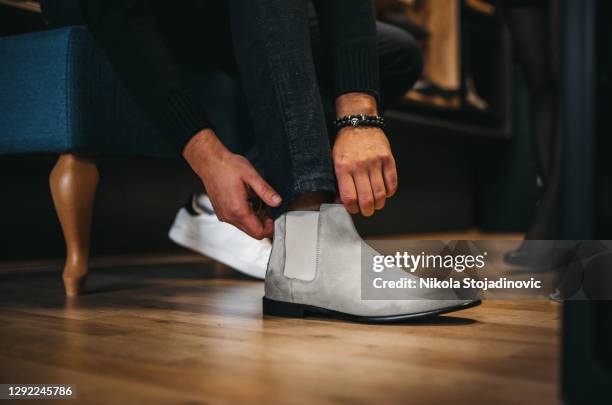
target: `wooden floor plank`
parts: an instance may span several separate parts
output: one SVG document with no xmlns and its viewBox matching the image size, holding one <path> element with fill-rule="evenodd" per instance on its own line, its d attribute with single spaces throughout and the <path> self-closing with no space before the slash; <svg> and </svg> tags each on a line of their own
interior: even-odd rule
<svg viewBox="0 0 612 405">
<path fill-rule="evenodd" d="M 261 316 L 262 283 L 226 270 L 213 269 L 211 262 L 182 260 L 178 263 L 108 265 L 93 272 L 90 293 L 76 300 L 65 301 L 57 278 L 59 269 L 38 267 L 36 271 L 3 269 L 0 278 L 0 383 L 76 383 L 81 403 L 234 403 L 238 402 L 305 403 L 516 404 L 559 404 L 559 304 L 546 301 L 486 301 L 483 305 L 426 323 L 378 326 L 347 323 L 326 319 L 285 319 Z"/>
</svg>

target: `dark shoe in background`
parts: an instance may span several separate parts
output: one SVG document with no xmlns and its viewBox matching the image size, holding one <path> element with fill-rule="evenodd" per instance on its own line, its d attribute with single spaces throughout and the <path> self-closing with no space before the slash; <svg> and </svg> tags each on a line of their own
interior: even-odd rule
<svg viewBox="0 0 612 405">
<path fill-rule="evenodd" d="M 461 98 L 458 90 L 454 90 L 445 89 L 435 83 L 426 77 L 421 77 L 417 82 L 412 90 L 406 94 L 405 98 L 409 101 L 425 104 L 441 108 L 452 109 L 459 109 L 461 106 Z"/>
</svg>

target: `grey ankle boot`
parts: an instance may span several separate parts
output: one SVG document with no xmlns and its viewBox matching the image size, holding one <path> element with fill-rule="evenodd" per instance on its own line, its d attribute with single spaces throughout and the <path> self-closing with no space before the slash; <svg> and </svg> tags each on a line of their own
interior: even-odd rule
<svg viewBox="0 0 612 405">
<path fill-rule="evenodd" d="M 352 321 L 378 323 L 411 320 L 450 312 L 478 305 L 480 300 L 460 300 L 452 289 L 419 289 L 410 300 L 361 300 L 361 273 L 362 255 L 379 255 L 376 251 L 362 242 L 346 209 L 341 204 L 323 204 L 319 211 L 294 211 L 283 215 L 275 221 L 275 234 L 265 282 L 265 296 L 263 300 L 263 312 L 267 315 L 295 317 L 302 317 L 312 314 L 323 314 Z"/>
</svg>

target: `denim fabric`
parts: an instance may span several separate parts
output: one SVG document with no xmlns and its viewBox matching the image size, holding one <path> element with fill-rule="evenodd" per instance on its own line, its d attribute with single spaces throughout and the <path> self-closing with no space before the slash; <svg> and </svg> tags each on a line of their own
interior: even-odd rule
<svg viewBox="0 0 612 405">
<path fill-rule="evenodd" d="M 331 158 L 330 143 L 314 64 L 308 20 L 308 2 L 304 0 L 288 2 L 281 0 L 231 1 L 231 22 L 235 53 L 255 132 L 255 136 L 265 178 L 282 195 L 284 205 L 274 212 L 274 216 L 282 213 L 293 200 L 306 192 L 321 191 L 336 192 L 336 183 Z"/>
</svg>

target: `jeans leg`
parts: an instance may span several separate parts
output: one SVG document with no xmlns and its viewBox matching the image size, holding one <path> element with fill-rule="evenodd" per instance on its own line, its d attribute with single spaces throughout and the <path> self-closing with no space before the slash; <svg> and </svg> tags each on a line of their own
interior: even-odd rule
<svg viewBox="0 0 612 405">
<path fill-rule="evenodd" d="M 291 202 L 304 193 L 322 191 L 335 192 L 336 188 L 327 129 L 313 60 L 308 23 L 307 0 L 231 0 L 230 12 L 234 49 L 254 128 L 257 147 L 261 160 L 264 177 L 283 197 L 283 205 L 272 212 L 274 219 L 283 213 Z"/>
</svg>

